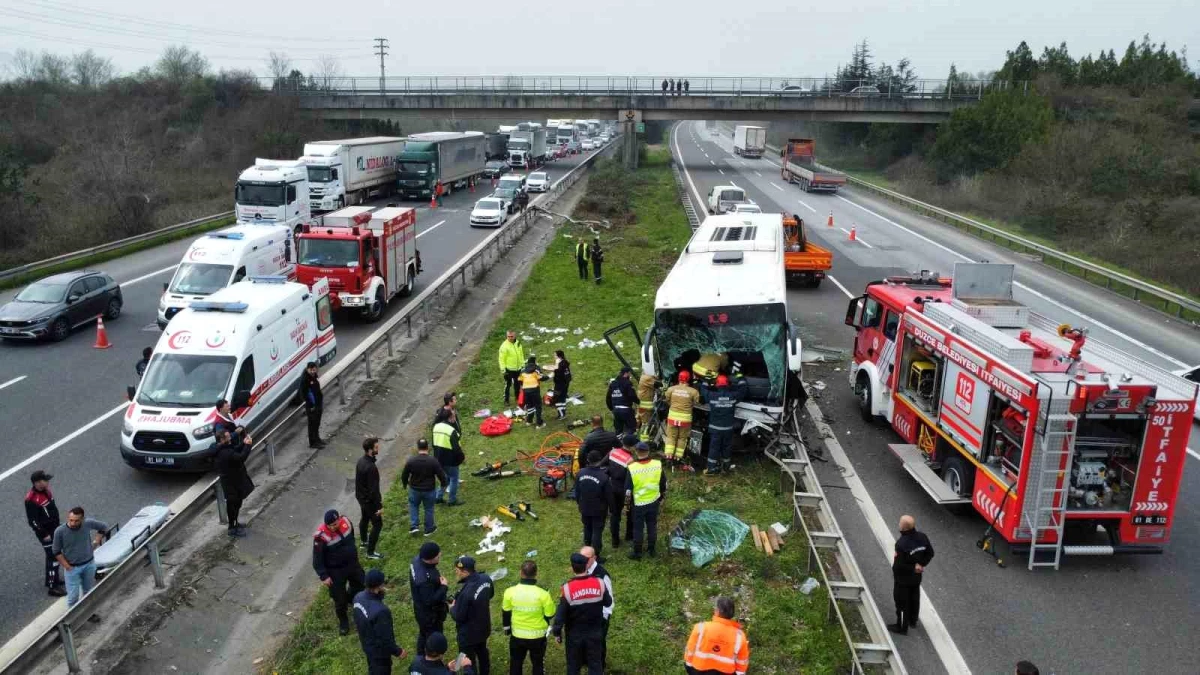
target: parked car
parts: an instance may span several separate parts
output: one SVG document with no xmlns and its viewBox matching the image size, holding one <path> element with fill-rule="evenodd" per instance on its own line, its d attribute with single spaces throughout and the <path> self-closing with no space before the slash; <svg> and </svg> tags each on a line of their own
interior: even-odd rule
<svg viewBox="0 0 1200 675">
<path fill-rule="evenodd" d="M 847 97 L 870 97 L 883 95 L 877 86 L 873 85 L 864 85 L 862 86 L 854 87 L 852 90 L 841 95 Z"/>
<path fill-rule="evenodd" d="M 65 339 L 73 329 L 81 325 L 93 323 L 99 315 L 111 321 L 121 316 L 123 297 L 120 286 L 109 275 L 96 271 L 77 271 L 57 274 L 35 282 L 24 289 L 10 302 L 0 308 L 0 339 L 47 339 L 58 341 Z"/>
<path fill-rule="evenodd" d="M 1188 368 L 1172 371 L 1177 375 L 1185 379 L 1194 384 L 1200 384 L 1200 366 L 1194 366 Z M 1200 420 L 1200 392 L 1198 392 L 1198 404 L 1194 414 L 1195 419 Z"/>
<path fill-rule="evenodd" d="M 514 188 L 506 188 L 502 187 L 495 190 L 489 196 L 493 198 L 499 199 L 502 203 L 506 212 L 510 214 L 514 213 L 516 209 L 516 202 L 518 190 Z"/>
<path fill-rule="evenodd" d="M 492 160 L 485 163 L 482 175 L 486 178 L 498 178 L 510 170 L 509 164 L 502 160 Z"/>
<path fill-rule="evenodd" d="M 475 206 L 470 215 L 470 222 L 471 226 L 480 225 L 492 225 L 498 227 L 504 223 L 507 215 L 506 206 L 501 199 L 493 197 L 486 197 L 478 201 Z"/>
<path fill-rule="evenodd" d="M 527 190 L 530 192 L 544 192 L 548 190 L 551 184 L 547 173 L 539 171 L 529 174 L 527 181 Z"/>
</svg>

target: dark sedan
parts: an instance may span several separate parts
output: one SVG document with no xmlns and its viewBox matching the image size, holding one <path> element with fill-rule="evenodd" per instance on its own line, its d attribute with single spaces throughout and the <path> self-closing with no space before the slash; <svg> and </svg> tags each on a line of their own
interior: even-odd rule
<svg viewBox="0 0 1200 675">
<path fill-rule="evenodd" d="M 508 164 L 502 160 L 491 160 L 486 163 L 482 173 L 485 178 L 498 178 L 511 170 Z"/>
<path fill-rule="evenodd" d="M 78 271 L 58 274 L 38 281 L 23 289 L 12 301 L 0 308 L 0 339 L 40 339 L 63 340 L 78 326 L 94 322 L 98 315 L 110 320 L 118 318 L 122 310 L 123 298 L 120 286 L 108 275 L 95 271 Z"/>
</svg>

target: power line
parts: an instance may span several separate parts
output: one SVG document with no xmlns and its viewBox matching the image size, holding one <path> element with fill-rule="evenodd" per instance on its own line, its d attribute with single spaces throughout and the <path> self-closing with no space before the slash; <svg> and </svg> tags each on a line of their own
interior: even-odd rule
<svg viewBox="0 0 1200 675">
<path fill-rule="evenodd" d="M 385 58 L 387 54 L 388 42 L 387 38 L 378 37 L 374 39 L 375 45 L 375 54 L 379 56 L 380 62 L 380 90 L 381 94 L 386 91 L 385 80 Z"/>
</svg>

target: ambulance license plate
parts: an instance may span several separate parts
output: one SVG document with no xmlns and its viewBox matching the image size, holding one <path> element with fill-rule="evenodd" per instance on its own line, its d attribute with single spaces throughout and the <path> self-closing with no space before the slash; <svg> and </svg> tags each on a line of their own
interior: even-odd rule
<svg viewBox="0 0 1200 675">
<path fill-rule="evenodd" d="M 175 463 L 175 459 L 170 457 L 146 457 L 144 462 L 148 465 L 156 465 L 173 466 Z"/>
</svg>

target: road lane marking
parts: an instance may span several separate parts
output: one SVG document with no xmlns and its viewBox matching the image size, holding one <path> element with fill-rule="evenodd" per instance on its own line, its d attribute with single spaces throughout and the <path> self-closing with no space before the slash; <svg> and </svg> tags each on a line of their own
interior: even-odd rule
<svg viewBox="0 0 1200 675">
<path fill-rule="evenodd" d="M 780 191 L 783 191 L 783 188 L 771 181 L 769 181 L 771 185 Z"/>
<path fill-rule="evenodd" d="M 140 282 L 156 276 L 168 271 L 174 270 L 179 264 L 175 264 L 156 271 L 148 273 L 130 280 L 117 283 L 122 287 L 134 285 Z"/>
<path fill-rule="evenodd" d="M 855 232 L 855 237 L 854 241 L 861 243 L 869 248 L 875 248 L 869 244 L 864 240 Z M 850 234 L 850 231 L 845 228 L 839 228 L 848 235 Z"/>
<path fill-rule="evenodd" d="M 25 459 L 0 475 L 0 482 L 52 452 L 82 435 L 111 417 L 120 413 L 126 409 L 129 403 L 125 402 L 105 413 L 61 439 Z"/>
<path fill-rule="evenodd" d="M 831 275 L 827 274 L 826 277 L 831 281 L 850 299 L 854 299 L 857 297 L 849 292 L 836 278 Z"/>
<path fill-rule="evenodd" d="M 431 232 L 436 229 L 447 221 L 446 220 L 442 220 L 431 227 L 417 234 L 416 238 L 418 239 L 426 234 Z"/>
<path fill-rule="evenodd" d="M 716 165 L 714 161 L 710 159 L 709 160 L 711 165 L 715 166 Z"/>
<path fill-rule="evenodd" d="M 9 380 L 9 381 L 0 384 L 0 390 L 17 383 L 27 378 L 28 377 L 24 375 Z"/>
<path fill-rule="evenodd" d="M 718 169 L 718 170 L 721 175 L 725 175 L 724 171 L 722 169 Z"/>
<path fill-rule="evenodd" d="M 762 177 L 762 173 L 756 170 L 755 173 L 758 177 Z"/>
<path fill-rule="evenodd" d="M 1045 295 L 1038 291 L 1014 280 L 1014 285 L 1051 304 L 1066 312 L 1074 314 L 1086 321 L 1124 339 L 1130 343 L 1180 367 L 1187 367 L 1187 364 L 1104 323 Z M 839 195 L 834 195 L 839 199 L 877 217 L 882 220 L 918 238 L 968 262 L 977 262 L 967 256 L 891 220 L 867 208 Z"/>
<path fill-rule="evenodd" d="M 815 209 L 802 200 L 797 200 L 799 204 L 800 204 L 814 213 L 817 213 L 816 209 Z"/>
</svg>

